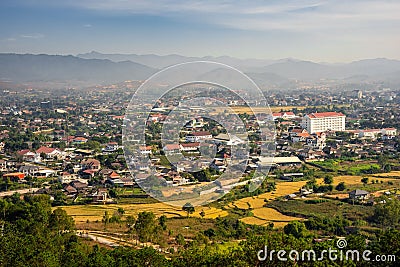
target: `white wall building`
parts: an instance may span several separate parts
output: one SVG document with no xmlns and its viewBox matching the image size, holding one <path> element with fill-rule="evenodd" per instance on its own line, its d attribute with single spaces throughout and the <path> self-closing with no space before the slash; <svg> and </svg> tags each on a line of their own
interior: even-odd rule
<svg viewBox="0 0 400 267">
<path fill-rule="evenodd" d="M 199 132 L 193 132 L 193 133 L 186 136 L 186 141 L 191 143 L 198 142 L 201 140 L 210 139 L 212 139 L 212 136 L 210 132 L 206 131 L 201 131 Z"/>
<path fill-rule="evenodd" d="M 329 130 L 336 131 L 345 131 L 345 115 L 341 113 L 335 112 L 324 112 L 322 113 L 311 113 L 303 117 L 302 121 L 301 126 L 305 129 L 311 134 L 319 132 L 324 132 Z"/>
</svg>

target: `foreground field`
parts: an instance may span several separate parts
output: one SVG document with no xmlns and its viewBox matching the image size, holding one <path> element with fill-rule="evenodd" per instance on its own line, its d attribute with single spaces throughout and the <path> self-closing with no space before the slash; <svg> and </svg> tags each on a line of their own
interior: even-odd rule
<svg viewBox="0 0 400 267">
<path fill-rule="evenodd" d="M 201 217 L 199 213 L 203 210 L 205 214 L 204 218 L 213 219 L 220 217 L 226 217 L 229 213 L 229 209 L 237 208 L 246 210 L 251 209 L 253 216 L 246 217 L 241 219 L 244 223 L 260 225 L 267 225 L 272 222 L 275 227 L 281 227 L 287 224 L 287 222 L 301 219 L 297 217 L 287 216 L 272 208 L 265 207 L 266 204 L 286 195 L 298 192 L 300 188 L 306 184 L 306 181 L 286 182 L 281 181 L 276 183 L 276 190 L 253 197 L 248 197 L 234 201 L 225 207 L 226 210 L 213 207 L 196 207 L 195 212 L 189 216 L 194 217 Z M 146 211 L 151 211 L 157 216 L 165 215 L 169 218 L 174 217 L 185 217 L 187 214 L 178 206 L 171 206 L 164 203 L 149 203 L 145 204 L 122 204 L 100 205 L 81 205 L 67 206 L 61 207 L 79 223 L 101 221 L 106 211 L 111 217 L 119 208 L 123 208 L 125 212 L 125 216 L 130 215 L 136 216 L 139 212 Z M 363 176 L 356 176 L 345 175 L 334 177 L 333 186 L 343 182 L 350 187 L 363 186 L 361 180 Z M 399 180 L 394 178 L 400 177 L 400 172 L 391 172 L 388 173 L 369 175 L 370 180 L 378 180 L 380 186 L 387 186 L 380 182 L 396 181 L 395 186 Z M 346 198 L 348 193 L 344 192 L 340 194 L 332 195 L 335 198 Z M 317 184 L 323 184 L 323 179 L 317 179 Z"/>
<path fill-rule="evenodd" d="M 80 223 L 88 221 L 92 222 L 97 221 L 101 221 L 106 210 L 111 217 L 116 211 L 117 213 L 118 208 L 123 208 L 125 212 L 124 216 L 131 215 L 136 216 L 140 212 L 146 211 L 153 212 L 157 216 L 165 215 L 170 218 L 173 217 L 182 217 L 188 215 L 183 210 L 177 207 L 167 205 L 163 203 L 153 203 L 149 204 L 121 204 L 99 205 L 86 205 L 64 206 L 60 208 L 64 209 L 69 215 L 71 215 L 77 223 Z M 200 212 L 204 211 L 205 215 L 204 218 L 214 219 L 218 217 L 218 216 L 223 217 L 228 215 L 228 212 L 223 210 L 212 207 L 197 207 L 194 213 L 189 216 L 196 217 L 200 217 Z"/>
</svg>

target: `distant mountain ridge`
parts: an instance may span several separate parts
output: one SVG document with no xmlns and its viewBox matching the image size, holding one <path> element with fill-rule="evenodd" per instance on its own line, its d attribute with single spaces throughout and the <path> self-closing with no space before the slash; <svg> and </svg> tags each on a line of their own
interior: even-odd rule
<svg viewBox="0 0 400 267">
<path fill-rule="evenodd" d="M 89 83 L 106 83 L 117 82 L 127 80 L 142 80 L 147 78 L 157 70 L 141 64 L 129 61 L 125 61 L 117 63 L 106 59 L 84 59 L 73 56 L 50 55 L 42 54 L 38 55 L 26 54 L 0 54 L 0 79 L 4 81 L 19 82 L 32 82 L 55 81 L 83 81 Z"/>
<path fill-rule="evenodd" d="M 132 54 L 104 54 L 94 51 L 82 54 L 78 54 L 77 57 L 88 59 L 107 59 L 112 61 L 117 62 L 128 60 L 142 64 L 151 67 L 161 69 L 173 65 L 186 62 L 195 61 L 213 61 L 218 62 L 232 66 L 238 68 L 261 67 L 271 64 L 280 62 L 283 60 L 274 60 L 252 59 L 239 59 L 227 56 L 214 57 L 210 56 L 198 57 L 188 57 L 180 55 L 175 54 L 167 55 L 162 56 L 153 54 L 142 55 Z"/>
<path fill-rule="evenodd" d="M 124 60 L 131 60 L 155 68 L 163 68 L 172 65 L 190 61 L 206 60 L 220 62 L 237 68 L 246 73 L 258 74 L 259 79 L 263 73 L 273 74 L 283 78 L 280 82 L 286 79 L 290 79 L 312 81 L 323 79 L 345 79 L 358 77 L 362 77 L 362 81 L 369 80 L 380 80 L 387 76 L 391 77 L 396 73 L 400 71 L 400 61 L 382 58 L 360 60 L 349 63 L 336 64 L 318 63 L 290 58 L 275 60 L 251 59 L 239 59 L 227 56 L 215 57 L 208 56 L 204 57 L 187 57 L 179 55 L 165 55 L 167 56 L 151 55 L 123 54 L 104 54 L 94 51 L 89 53 L 76 55 L 79 57 L 88 58 L 108 59 L 116 62 Z"/>
<path fill-rule="evenodd" d="M 337 80 L 343 83 L 363 83 L 379 81 L 387 82 L 391 84 L 400 85 L 400 61 L 381 58 L 356 61 L 350 63 L 334 64 L 318 63 L 293 59 L 270 60 L 248 59 L 239 59 L 225 56 L 221 57 L 187 57 L 179 55 L 169 55 L 165 56 L 153 55 L 143 55 L 103 54 L 96 52 L 86 53 L 77 56 L 53 55 L 41 54 L 37 55 L 29 54 L 16 54 L 6 53 L 0 54 L 0 81 L 8 81 L 12 83 L 39 83 L 54 82 L 83 85 L 107 84 L 129 80 L 144 80 L 164 67 L 184 62 L 206 60 L 223 63 L 237 68 L 253 78 L 260 87 L 287 88 L 293 86 L 295 81 L 303 81 L 312 82 L 327 79 Z"/>
</svg>

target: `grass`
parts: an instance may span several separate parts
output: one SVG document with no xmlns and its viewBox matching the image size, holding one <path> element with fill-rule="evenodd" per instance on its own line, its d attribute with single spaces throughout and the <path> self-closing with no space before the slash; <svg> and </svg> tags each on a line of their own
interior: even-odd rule
<svg viewBox="0 0 400 267">
<path fill-rule="evenodd" d="M 395 178 L 400 178 L 400 171 L 391 171 L 393 172 L 386 173 L 382 173 L 371 175 L 374 177 L 381 177 L 386 178 L 384 177 Z"/>
<path fill-rule="evenodd" d="M 288 201 L 275 201 L 268 204 L 268 207 L 274 208 L 285 214 L 293 216 L 301 216 L 305 217 L 316 216 L 322 216 L 329 217 L 342 216 L 348 219 L 355 221 L 360 219 L 364 220 L 373 213 L 373 207 L 369 206 L 354 205 L 347 203 L 335 200 L 330 200 L 326 202 L 313 204 L 308 204 L 301 200 L 292 200 Z"/>
</svg>

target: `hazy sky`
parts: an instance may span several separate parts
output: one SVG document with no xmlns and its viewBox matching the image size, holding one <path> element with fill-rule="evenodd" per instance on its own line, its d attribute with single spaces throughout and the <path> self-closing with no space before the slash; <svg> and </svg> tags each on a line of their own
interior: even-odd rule
<svg viewBox="0 0 400 267">
<path fill-rule="evenodd" d="M 385 57 L 400 60 L 400 0 L 342 0 L 308 1 L 304 0 L 290 1 L 285 0 L 223 1 L 210 0 L 204 1 L 187 1 L 165 0 L 160 1 L 140 0 L 0 0 L 0 52 L 67 54 L 74 54 L 88 52 L 94 50 L 105 53 L 170 54 L 179 54 L 191 56 L 220 56 L 225 55 L 243 58 L 257 58 L 274 59 L 291 57 L 301 59 L 317 61 L 338 62 L 369 58 Z"/>
</svg>

